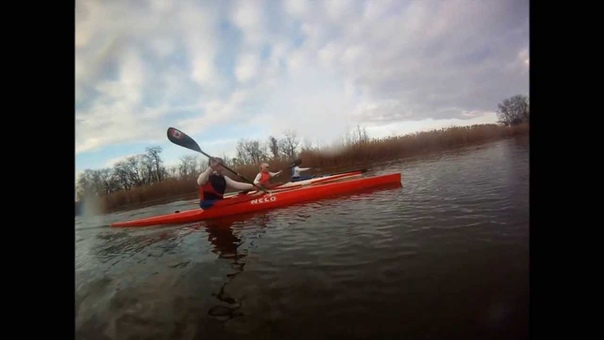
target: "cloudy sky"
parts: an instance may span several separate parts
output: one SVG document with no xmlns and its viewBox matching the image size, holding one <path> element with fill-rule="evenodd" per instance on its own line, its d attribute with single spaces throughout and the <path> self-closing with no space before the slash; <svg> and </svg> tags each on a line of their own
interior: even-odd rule
<svg viewBox="0 0 604 340">
<path fill-rule="evenodd" d="M 146 147 L 159 145 L 163 148 L 162 157 L 170 165 L 184 155 L 199 155 L 169 142 L 166 137 L 166 128 L 173 126 L 192 136 L 206 153 L 219 156 L 234 153 L 237 141 L 242 138 L 267 140 L 269 135 L 280 137 L 286 129 L 294 130 L 303 141 L 327 144 L 341 138 L 347 129 L 361 125 L 373 138 L 447 126 L 496 122 L 497 103 L 516 94 L 529 95 L 529 0 L 251 0 L 233 1 L 153 0 L 76 0 L 75 55 L 76 98 L 75 141 L 76 172 L 107 167 L 120 158 L 145 152 Z"/>
</svg>

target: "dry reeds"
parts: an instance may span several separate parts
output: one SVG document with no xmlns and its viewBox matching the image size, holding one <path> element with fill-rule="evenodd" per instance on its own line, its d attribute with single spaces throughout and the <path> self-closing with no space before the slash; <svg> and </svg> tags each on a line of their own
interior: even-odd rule
<svg viewBox="0 0 604 340">
<path fill-rule="evenodd" d="M 529 133 L 529 125 L 525 124 L 510 127 L 492 124 L 461 127 L 453 127 L 401 136 L 394 136 L 385 138 L 351 142 L 336 152 L 330 152 L 319 148 L 303 149 L 299 156 L 303 161 L 305 166 L 320 167 L 322 173 L 337 171 L 376 162 L 407 158 L 437 151 L 454 148 L 471 144 L 477 144 Z M 172 178 L 162 182 L 147 186 L 126 191 L 115 192 L 103 197 L 102 204 L 106 212 L 166 202 L 177 199 L 192 199 L 197 197 L 196 175 L 180 179 Z M 259 171 L 258 165 L 233 168 L 251 182 Z M 288 168 L 291 160 L 270 162 L 271 171 Z M 285 170 L 281 177 L 275 178 L 276 182 L 286 182 L 290 174 Z M 226 175 L 237 181 L 245 181 L 232 174 Z"/>
<path fill-rule="evenodd" d="M 316 150 L 303 151 L 300 156 L 306 164 L 313 164 L 313 166 L 328 167 L 351 166 L 357 164 L 363 164 L 411 157 L 432 152 L 458 147 L 470 144 L 483 143 L 522 134 L 528 134 L 529 130 L 528 125 L 521 125 L 513 127 L 500 126 L 492 124 L 461 127 L 453 127 L 401 136 L 396 136 L 379 139 L 373 139 L 367 142 L 352 143 L 336 154 L 331 154 Z"/>
</svg>

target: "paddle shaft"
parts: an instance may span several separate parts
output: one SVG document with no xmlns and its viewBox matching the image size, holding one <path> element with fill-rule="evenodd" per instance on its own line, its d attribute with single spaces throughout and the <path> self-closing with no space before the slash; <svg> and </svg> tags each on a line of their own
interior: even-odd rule
<svg viewBox="0 0 604 340">
<path fill-rule="evenodd" d="M 167 136 L 170 141 L 180 146 L 199 152 L 212 160 L 214 158 L 203 151 L 199 146 L 196 141 L 189 136 L 183 132 L 175 128 L 171 127 L 167 129 Z M 221 164 L 222 167 L 236 175 L 248 183 L 252 185 L 258 189 L 264 191 L 265 193 L 269 193 L 268 191 L 256 185 L 235 171 L 223 164 Z"/>
<path fill-rule="evenodd" d="M 233 170 L 229 169 L 226 165 L 222 165 L 224 168 L 232 172 L 238 176 L 245 180 L 249 183 L 253 185 L 257 188 L 267 193 L 269 192 L 266 190 L 257 186 L 253 183 L 249 181 L 241 175 Z M 286 169 L 291 169 L 293 167 L 301 164 L 301 159 L 297 159 L 289 165 Z M 208 155 L 201 151 L 203 154 L 210 158 L 213 158 Z M 286 170 L 284 169 L 282 169 L 281 171 Z"/>
<path fill-rule="evenodd" d="M 196 141 L 185 133 L 173 127 L 169 127 L 167 131 L 167 136 L 170 141 L 178 145 L 200 153 L 211 159 L 215 158 L 202 151 Z M 268 191 L 256 185 L 252 182 L 248 180 L 240 174 L 223 164 L 221 164 L 225 169 L 229 171 L 238 176 L 248 183 L 253 185 L 256 188 L 266 193 L 270 193 Z M 289 167 L 289 168 L 302 164 L 302 159 L 295 159 Z"/>
<path fill-rule="evenodd" d="M 252 182 L 248 180 L 240 174 L 237 172 L 231 169 L 227 166 L 225 164 L 221 164 L 222 167 L 238 176 L 250 184 L 251 184 L 255 187 L 264 191 L 268 193 L 267 191 L 259 187 Z M 214 158 L 210 156 L 205 153 L 206 152 L 201 151 L 202 153 L 211 159 L 213 159 Z"/>
</svg>

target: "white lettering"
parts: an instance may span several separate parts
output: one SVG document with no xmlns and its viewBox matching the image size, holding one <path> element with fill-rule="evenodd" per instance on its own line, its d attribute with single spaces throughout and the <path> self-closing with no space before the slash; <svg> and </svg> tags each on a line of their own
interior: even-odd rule
<svg viewBox="0 0 604 340">
<path fill-rule="evenodd" d="M 258 199 L 250 200 L 251 204 L 260 204 L 265 203 L 272 202 L 276 201 L 277 198 L 274 196 L 270 196 L 272 197 L 265 197 Z"/>
</svg>

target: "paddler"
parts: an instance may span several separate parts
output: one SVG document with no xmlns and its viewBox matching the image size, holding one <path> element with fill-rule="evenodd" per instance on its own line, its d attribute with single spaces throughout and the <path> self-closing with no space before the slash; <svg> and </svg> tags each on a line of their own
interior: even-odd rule
<svg viewBox="0 0 604 340">
<path fill-rule="evenodd" d="M 314 169 L 312 168 L 302 168 L 297 165 L 292 168 L 292 176 L 290 180 L 292 182 L 294 182 L 302 180 L 306 180 L 312 178 L 314 177 L 310 175 L 303 175 L 301 176 L 300 172 Z"/>
<path fill-rule="evenodd" d="M 255 189 L 252 184 L 235 181 L 228 177 L 223 175 L 222 173 L 224 169 L 222 165 L 224 163 L 222 159 L 218 157 L 214 157 L 209 160 L 209 167 L 199 175 L 197 182 L 199 186 L 200 200 L 199 206 L 203 209 L 209 208 L 216 202 L 223 199 L 227 187 L 228 187 L 241 191 L 247 190 L 249 191 Z"/>
<path fill-rule="evenodd" d="M 266 189 L 270 188 L 270 184 L 269 183 L 271 178 L 279 175 L 282 173 L 282 169 L 277 172 L 270 172 L 269 169 L 269 164 L 267 163 L 262 163 L 259 168 L 260 168 L 260 171 L 257 175 L 254 180 L 254 184 Z"/>
</svg>

